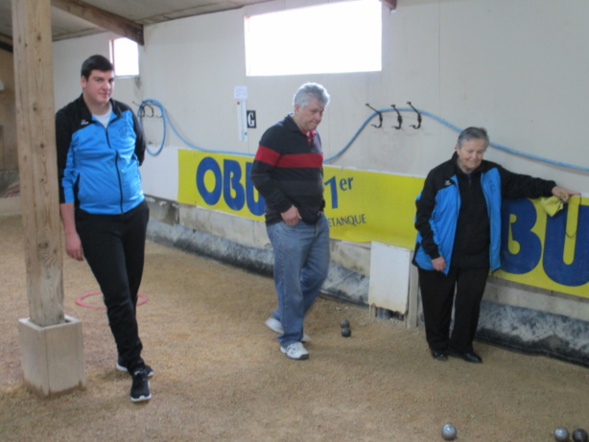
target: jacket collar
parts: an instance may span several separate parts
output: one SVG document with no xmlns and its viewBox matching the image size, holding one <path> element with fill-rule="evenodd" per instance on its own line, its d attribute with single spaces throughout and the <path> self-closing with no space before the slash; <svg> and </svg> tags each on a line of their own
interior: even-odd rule
<svg viewBox="0 0 589 442">
<path fill-rule="evenodd" d="M 76 101 L 80 109 L 81 115 L 82 118 L 86 118 L 88 121 L 92 121 L 92 115 L 83 98 L 83 94 L 81 94 Z M 122 113 L 120 108 L 117 103 L 114 99 L 110 98 L 109 100 L 111 105 L 111 109 L 114 114 L 118 117 L 120 117 Z"/>
</svg>

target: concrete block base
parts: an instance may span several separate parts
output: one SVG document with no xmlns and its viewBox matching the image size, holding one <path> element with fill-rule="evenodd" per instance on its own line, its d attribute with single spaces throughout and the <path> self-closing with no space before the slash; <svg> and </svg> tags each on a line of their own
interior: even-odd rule
<svg viewBox="0 0 589 442">
<path fill-rule="evenodd" d="M 78 389 L 84 389 L 86 385 L 84 367 L 82 323 L 75 318 L 65 315 L 65 323 L 45 327 L 41 327 L 31 322 L 29 318 L 19 319 L 18 325 L 24 380 L 26 387 L 41 397 L 48 397 L 63 394 Z"/>
</svg>

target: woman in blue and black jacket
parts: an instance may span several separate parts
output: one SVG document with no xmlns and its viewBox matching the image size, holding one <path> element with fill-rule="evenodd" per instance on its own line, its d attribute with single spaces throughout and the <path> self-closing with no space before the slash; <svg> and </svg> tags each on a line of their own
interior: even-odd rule
<svg viewBox="0 0 589 442">
<path fill-rule="evenodd" d="M 453 157 L 431 170 L 425 181 L 423 190 L 416 200 L 417 208 L 415 226 L 418 231 L 413 262 L 418 269 L 427 340 L 433 359 L 447 361 L 448 354 L 462 358 L 468 362 L 481 363 L 483 359 L 473 350 L 473 342 L 478 325 L 480 306 L 490 268 L 493 272 L 500 268 L 501 222 L 501 203 L 503 198 L 532 198 L 555 195 L 565 201 L 572 195 L 577 193 L 557 186 L 555 182 L 510 172 L 498 164 L 482 159 L 490 141 L 484 128 L 469 127 L 460 133 Z M 453 303 L 455 310 L 452 334 L 450 329 Z"/>
</svg>

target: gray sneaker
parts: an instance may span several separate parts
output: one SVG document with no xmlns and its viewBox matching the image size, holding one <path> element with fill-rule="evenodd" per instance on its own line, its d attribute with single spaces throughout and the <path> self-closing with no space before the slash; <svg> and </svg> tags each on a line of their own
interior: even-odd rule
<svg viewBox="0 0 589 442">
<path fill-rule="evenodd" d="M 127 367 L 123 365 L 123 363 L 119 360 L 118 360 L 116 365 L 116 369 L 119 371 L 124 372 L 128 372 Z M 145 364 L 144 367 L 148 377 L 151 378 L 155 373 L 154 371 L 149 365 Z"/>
<path fill-rule="evenodd" d="M 280 321 L 271 316 L 265 321 L 265 325 L 271 330 L 275 332 L 275 333 L 282 334 L 284 333 L 283 328 Z M 310 336 L 305 333 L 303 333 L 302 341 L 303 343 L 307 343 L 311 341 L 311 340 Z"/>
<path fill-rule="evenodd" d="M 147 401 L 151 399 L 151 395 L 149 387 L 148 374 L 145 369 L 141 369 L 136 371 L 133 375 L 132 385 L 130 394 L 130 398 L 132 402 L 138 402 Z"/>
<path fill-rule="evenodd" d="M 309 358 L 309 354 L 301 342 L 297 342 L 287 346 L 286 348 L 281 346 L 280 348 L 281 352 L 291 359 L 298 360 L 305 360 Z"/>
</svg>

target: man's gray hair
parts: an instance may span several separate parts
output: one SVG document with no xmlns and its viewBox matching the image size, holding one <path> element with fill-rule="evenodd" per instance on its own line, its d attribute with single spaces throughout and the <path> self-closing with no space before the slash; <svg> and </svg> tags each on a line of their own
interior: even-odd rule
<svg viewBox="0 0 589 442">
<path fill-rule="evenodd" d="M 468 127 L 461 132 L 458 138 L 458 144 L 461 148 L 464 142 L 473 139 L 481 139 L 486 141 L 486 148 L 489 144 L 489 138 L 486 129 L 482 128 L 472 127 Z"/>
<path fill-rule="evenodd" d="M 299 106 L 301 109 L 306 107 L 312 97 L 316 98 L 319 103 L 324 107 L 328 105 L 330 100 L 330 96 L 326 90 L 322 85 L 315 83 L 305 83 L 298 89 L 294 95 L 293 100 L 293 106 Z"/>
</svg>

